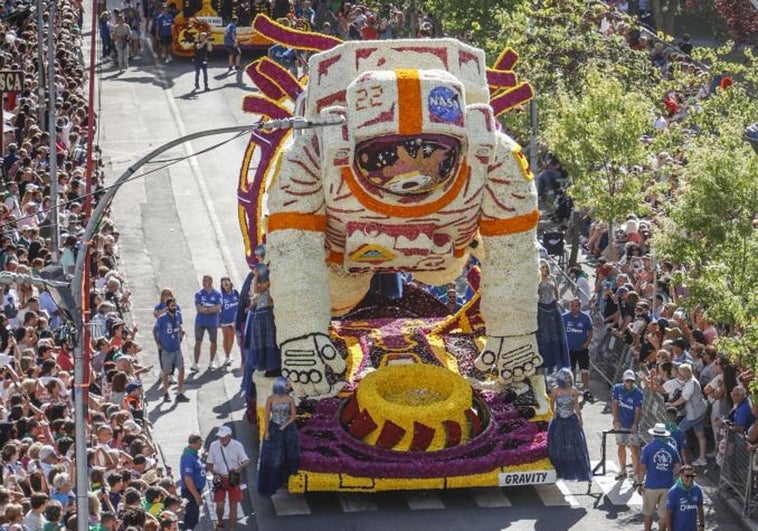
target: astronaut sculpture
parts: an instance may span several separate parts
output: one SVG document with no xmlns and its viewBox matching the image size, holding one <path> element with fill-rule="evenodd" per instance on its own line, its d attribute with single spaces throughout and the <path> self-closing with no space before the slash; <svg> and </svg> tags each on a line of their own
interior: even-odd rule
<svg viewBox="0 0 758 531">
<path fill-rule="evenodd" d="M 420 281 L 437 286 L 457 278 L 472 253 L 482 262 L 481 309 L 486 325 L 486 343 L 475 364 L 480 370 L 496 375 L 488 381 L 494 387 L 517 386 L 535 372 L 542 362 L 536 345 L 538 256 L 535 232 L 539 216 L 534 182 L 519 146 L 500 129 L 491 109 L 484 52 L 452 39 L 347 42 L 312 57 L 309 63 L 310 78 L 303 99 L 305 119 L 344 119 L 342 126 L 309 129 L 298 133 L 283 153 L 277 176 L 268 193 L 267 240 L 283 375 L 288 377 L 297 396 L 326 396 L 340 391 L 341 383 L 326 374 L 340 375 L 346 364 L 328 336 L 331 316 L 345 314 L 365 296 L 373 272 L 409 271 Z"/>
</svg>

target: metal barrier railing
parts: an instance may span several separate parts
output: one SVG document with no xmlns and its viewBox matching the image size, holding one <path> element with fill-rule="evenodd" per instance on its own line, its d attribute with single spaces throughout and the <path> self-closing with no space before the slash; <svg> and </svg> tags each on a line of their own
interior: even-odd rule
<svg viewBox="0 0 758 531">
<path fill-rule="evenodd" d="M 753 469 L 753 452 L 748 450 L 747 441 L 742 433 L 727 432 L 726 441 L 719 482 L 719 496 L 737 497 L 740 501 L 743 508 L 743 515 L 750 515 L 758 505 L 758 500 L 752 500 L 756 490 L 753 485 L 754 478 Z"/>
<path fill-rule="evenodd" d="M 665 400 L 662 394 L 651 389 L 647 388 L 644 392 L 643 403 L 641 409 L 641 415 L 638 423 L 640 439 L 644 444 L 648 444 L 653 440 L 653 436 L 647 431 L 654 427 L 656 423 L 663 422 L 666 418 L 666 407 Z"/>
<path fill-rule="evenodd" d="M 597 339 L 593 339 L 593 343 L 590 347 L 590 362 L 591 368 L 607 382 L 610 387 L 621 381 L 621 376 L 626 369 L 631 367 L 632 361 L 632 350 L 622 339 L 618 338 L 611 333 L 611 329 L 604 325 L 595 328 L 594 334 Z"/>
</svg>

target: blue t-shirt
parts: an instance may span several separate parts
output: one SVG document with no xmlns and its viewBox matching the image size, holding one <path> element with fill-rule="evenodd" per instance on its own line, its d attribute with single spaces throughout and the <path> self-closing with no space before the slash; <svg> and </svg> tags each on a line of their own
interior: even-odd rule
<svg viewBox="0 0 758 531">
<path fill-rule="evenodd" d="M 675 423 L 671 427 L 667 422 L 667 428 L 671 433 L 669 440 L 670 445 L 675 448 L 679 454 L 681 459 L 683 450 L 687 447 L 685 434 Z"/>
<path fill-rule="evenodd" d="M 656 438 L 644 447 L 641 455 L 640 462 L 645 466 L 646 470 L 645 487 L 652 489 L 669 489 L 674 483 L 674 466 L 681 461 L 677 450 L 666 441 L 661 441 Z"/>
<path fill-rule="evenodd" d="M 156 22 L 158 27 L 158 36 L 165 38 L 171 37 L 171 29 L 173 24 L 174 18 L 171 14 L 161 14 L 156 18 Z"/>
<path fill-rule="evenodd" d="M 624 429 L 630 429 L 634 421 L 635 409 L 641 408 L 643 400 L 643 393 L 641 389 L 635 385 L 630 391 L 626 391 L 624 382 L 614 386 L 612 395 L 612 399 L 617 401 L 618 405 L 618 419 Z"/>
<path fill-rule="evenodd" d="M 181 344 L 181 332 L 182 318 L 181 313 L 177 313 L 173 316 L 168 313 L 163 314 L 157 319 L 153 330 L 162 350 L 169 352 L 176 352 L 180 350 Z"/>
<path fill-rule="evenodd" d="M 220 318 L 220 324 L 233 324 L 235 321 L 239 299 L 239 292 L 234 288 L 231 293 L 226 293 L 222 292 L 222 306 Z"/>
<path fill-rule="evenodd" d="M 192 477 L 193 482 L 198 491 L 200 492 L 204 489 L 206 482 L 206 475 L 200 458 L 197 452 L 193 449 L 188 447 L 184 451 L 181 457 L 180 462 L 181 487 L 185 490 L 188 490 L 185 483 L 185 476 L 189 476 Z"/>
<path fill-rule="evenodd" d="M 226 28 L 224 36 L 224 46 L 234 46 L 237 36 L 237 26 L 231 21 Z"/>
<path fill-rule="evenodd" d="M 589 315 L 585 312 L 581 312 L 575 317 L 571 312 L 563 313 L 563 317 L 568 345 L 569 350 L 574 352 L 582 350 L 582 346 L 593 329 L 592 321 Z"/>
<path fill-rule="evenodd" d="M 220 292 L 214 289 L 209 292 L 204 289 L 200 289 L 195 296 L 195 305 L 204 307 L 221 306 L 222 301 L 222 297 Z M 211 328 L 219 326 L 219 322 L 220 310 L 213 313 L 197 313 L 195 323 L 196 326 L 210 327 Z"/>
<path fill-rule="evenodd" d="M 666 503 L 666 509 L 672 511 L 671 526 L 671 531 L 689 531 L 697 529 L 697 515 L 698 507 L 703 504 L 703 494 L 701 488 L 695 484 L 688 490 L 683 488 L 677 483 L 668 492 Z"/>
<path fill-rule="evenodd" d="M 733 425 L 744 427 L 746 431 L 750 428 L 755 421 L 755 418 L 752 413 L 749 401 L 745 398 L 729 415 L 729 419 Z"/>
</svg>

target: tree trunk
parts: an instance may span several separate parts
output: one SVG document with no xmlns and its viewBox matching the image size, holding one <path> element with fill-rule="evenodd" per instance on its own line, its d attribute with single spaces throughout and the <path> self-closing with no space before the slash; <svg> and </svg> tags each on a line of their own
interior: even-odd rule
<svg viewBox="0 0 758 531">
<path fill-rule="evenodd" d="M 570 268 L 576 264 L 578 259 L 580 236 L 580 214 L 575 210 L 573 210 L 571 215 L 572 233 L 571 251 L 568 264 Z"/>
<path fill-rule="evenodd" d="M 614 242 L 613 222 L 609 220 L 608 225 L 608 245 L 605 253 L 607 258 L 609 262 L 617 262 L 617 255 L 616 248 Z"/>
<path fill-rule="evenodd" d="M 662 30 L 664 26 L 664 22 L 662 8 L 662 0 L 652 0 L 651 4 L 655 26 L 656 31 Z"/>
</svg>

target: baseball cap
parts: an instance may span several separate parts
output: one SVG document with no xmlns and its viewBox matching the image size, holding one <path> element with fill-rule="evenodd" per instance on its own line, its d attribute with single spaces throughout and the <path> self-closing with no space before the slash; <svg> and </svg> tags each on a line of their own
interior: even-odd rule
<svg viewBox="0 0 758 531">
<path fill-rule="evenodd" d="M 221 438 L 233 435 L 232 434 L 232 429 L 225 425 L 220 427 L 217 433 L 217 438 Z"/>
<path fill-rule="evenodd" d="M 135 390 L 141 388 L 142 388 L 142 384 L 139 382 L 132 382 L 128 384 L 127 384 L 125 388 L 126 393 L 130 393 Z"/>
<path fill-rule="evenodd" d="M 633 380 L 631 381 L 636 381 L 636 376 L 634 371 L 630 369 L 628 369 L 624 372 L 623 377 L 624 381 Z"/>
</svg>

